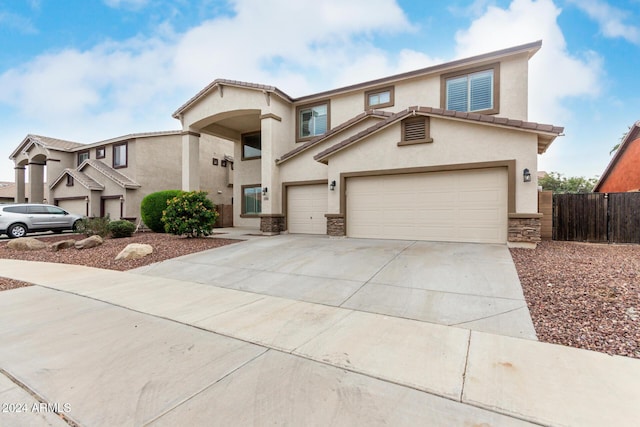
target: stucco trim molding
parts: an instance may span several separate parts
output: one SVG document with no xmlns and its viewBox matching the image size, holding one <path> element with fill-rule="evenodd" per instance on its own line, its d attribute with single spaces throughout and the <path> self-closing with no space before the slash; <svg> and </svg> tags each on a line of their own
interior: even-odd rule
<svg viewBox="0 0 640 427">
<path fill-rule="evenodd" d="M 201 137 L 201 134 L 190 130 L 186 131 L 184 131 L 179 134 L 182 136 L 187 136 L 185 135 L 192 136 L 199 138 Z"/>
<path fill-rule="evenodd" d="M 267 119 L 273 119 L 281 122 L 282 120 L 283 119 L 279 116 L 275 114 L 271 113 L 267 113 L 267 114 L 260 115 L 259 118 L 260 120 Z"/>
</svg>

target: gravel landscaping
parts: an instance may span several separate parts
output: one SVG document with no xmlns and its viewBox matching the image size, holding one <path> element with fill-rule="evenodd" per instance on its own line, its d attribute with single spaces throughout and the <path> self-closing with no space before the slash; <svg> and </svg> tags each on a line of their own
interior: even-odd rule
<svg viewBox="0 0 640 427">
<path fill-rule="evenodd" d="M 538 337 L 542 341 L 636 358 L 640 358 L 640 245 L 615 245 L 544 241 L 539 244 L 537 250 L 515 249 L 511 250 Z M 170 235 L 147 232 L 137 234 L 130 238 L 108 239 L 99 247 L 83 250 L 67 249 L 56 252 L 45 250 L 26 252 L 7 249 L 7 241 L 0 242 L 0 258 L 66 263 L 124 271 L 168 259 L 237 242 L 236 240 L 204 238 L 190 239 Z M 154 254 L 137 260 L 115 260 L 116 255 L 129 243 L 146 243 L 153 246 Z M 30 285 L 0 277 L 0 291 Z M 48 243 L 71 238 L 77 240 L 85 236 L 66 234 L 37 238 Z"/>
<path fill-rule="evenodd" d="M 613 245 L 570 242 L 544 241 L 539 244 L 536 250 L 510 249 L 516 265 L 523 289 L 539 340 L 612 354 L 640 358 L 640 245 Z"/>
<path fill-rule="evenodd" d="M 157 262 L 238 242 L 238 240 L 211 238 L 186 238 L 165 234 L 149 232 L 137 233 L 132 238 L 106 239 L 103 244 L 95 248 L 80 250 L 73 248 L 66 249 L 55 252 L 49 250 L 27 251 L 17 251 L 7 248 L 7 240 L 0 242 L 0 258 L 73 264 L 122 271 L 128 270 Z M 152 254 L 136 260 L 121 260 L 115 261 L 115 256 L 130 243 L 142 243 L 151 245 L 155 250 Z M 79 240 L 86 236 L 74 234 L 59 235 L 42 237 L 38 236 L 37 239 L 49 244 L 57 241 L 70 239 Z M 0 277 L 0 291 L 28 285 L 29 284 Z"/>
</svg>

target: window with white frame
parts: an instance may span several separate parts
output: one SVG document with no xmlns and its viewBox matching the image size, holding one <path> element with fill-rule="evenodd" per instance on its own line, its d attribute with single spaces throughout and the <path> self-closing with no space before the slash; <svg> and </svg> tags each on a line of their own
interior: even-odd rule
<svg viewBox="0 0 640 427">
<path fill-rule="evenodd" d="M 260 185 L 249 185 L 245 186 L 242 186 L 242 204 L 241 206 L 243 215 L 257 215 L 261 213 L 262 193 L 262 189 Z"/>
<path fill-rule="evenodd" d="M 310 106 L 298 107 L 297 123 L 298 121 L 298 140 L 308 139 L 326 133 L 329 128 L 329 104 L 327 102 Z"/>
<path fill-rule="evenodd" d="M 365 92 L 365 110 L 380 108 L 389 107 L 394 105 L 394 87 L 389 87 L 371 90 Z"/>
<path fill-rule="evenodd" d="M 443 97 L 442 108 L 449 110 L 464 112 L 476 112 L 486 114 L 498 114 L 499 97 L 498 78 L 499 69 L 497 64 L 483 69 L 476 69 L 466 72 L 444 75 L 442 95 Z"/>
</svg>

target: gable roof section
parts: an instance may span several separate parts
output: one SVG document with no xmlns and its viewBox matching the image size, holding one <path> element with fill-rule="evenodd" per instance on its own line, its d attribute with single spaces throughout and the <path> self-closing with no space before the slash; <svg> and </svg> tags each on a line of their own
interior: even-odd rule
<svg viewBox="0 0 640 427">
<path fill-rule="evenodd" d="M 640 121 L 636 121 L 629 131 L 627 133 L 623 139 L 613 157 L 605 169 L 605 170 L 594 187 L 593 192 L 598 192 L 603 184 L 608 178 L 610 174 L 614 169 L 618 162 L 623 157 L 626 150 L 631 143 L 640 137 Z"/>
<path fill-rule="evenodd" d="M 102 174 L 106 177 L 122 187 L 128 189 L 136 189 L 142 186 L 136 182 L 123 174 L 112 168 L 106 164 L 100 161 L 91 159 L 87 159 L 79 166 L 77 170 L 81 172 L 85 168 L 89 165 L 90 166 Z"/>
<path fill-rule="evenodd" d="M 430 74 L 441 73 L 451 69 L 468 66 L 478 63 L 497 59 L 501 57 L 523 53 L 527 53 L 530 59 L 542 46 L 542 40 L 533 42 L 483 54 L 456 60 L 420 69 L 365 82 L 295 98 L 288 95 L 276 87 L 272 86 L 224 79 L 216 79 L 181 106 L 171 116 L 179 120 L 181 114 L 201 99 L 217 88 L 224 86 L 231 86 L 274 93 L 290 103 L 305 102 L 317 98 L 327 97 L 343 93 L 361 90 L 406 79 Z"/>
<path fill-rule="evenodd" d="M 281 158 L 276 160 L 276 164 L 280 164 L 294 157 L 312 147 L 319 144 L 324 141 L 349 128 L 369 118 L 386 119 L 394 115 L 393 113 L 377 110 L 368 110 L 341 124 L 330 130 L 324 134 L 312 139 L 290 151 L 284 154 Z"/>
<path fill-rule="evenodd" d="M 81 143 L 63 140 L 39 135 L 28 134 L 19 145 L 11 154 L 9 158 L 14 159 L 20 152 L 28 150 L 33 145 L 38 145 L 48 149 L 52 149 L 60 151 L 70 151 L 75 148 L 83 146 Z"/>
<path fill-rule="evenodd" d="M 89 190 L 103 190 L 104 186 L 93 179 L 84 173 L 74 169 L 66 168 L 62 172 L 53 182 L 50 186 L 52 190 L 66 175 L 72 176 L 75 182 L 77 182 Z"/>
<path fill-rule="evenodd" d="M 230 86 L 253 90 L 255 90 L 272 93 L 277 95 L 288 102 L 293 102 L 293 98 L 286 94 L 276 87 L 261 84 L 238 81 L 234 80 L 220 79 L 216 79 L 200 91 L 194 96 L 181 106 L 173 113 L 172 117 L 179 119 L 180 115 L 198 101 L 216 89 L 218 89 L 224 86 Z"/>
<path fill-rule="evenodd" d="M 375 133 L 394 124 L 399 121 L 405 118 L 418 115 L 429 116 L 480 124 L 494 126 L 536 133 L 539 137 L 538 150 L 539 154 L 543 153 L 553 140 L 563 132 L 564 128 L 551 125 L 510 119 L 491 115 L 487 115 L 446 110 L 438 108 L 414 106 L 395 114 L 388 118 L 376 124 L 341 142 L 330 147 L 314 156 L 315 161 L 326 163 L 328 158 L 335 153 L 362 140 Z M 540 139 L 544 142 L 542 148 Z"/>
</svg>

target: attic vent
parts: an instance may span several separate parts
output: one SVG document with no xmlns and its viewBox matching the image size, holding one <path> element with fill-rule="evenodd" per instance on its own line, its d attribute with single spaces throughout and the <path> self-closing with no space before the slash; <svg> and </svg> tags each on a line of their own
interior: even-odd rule
<svg viewBox="0 0 640 427">
<path fill-rule="evenodd" d="M 422 117 L 416 120 L 406 121 L 404 129 L 403 141 L 412 141 L 424 139 L 426 138 L 425 119 Z"/>
<path fill-rule="evenodd" d="M 402 141 L 397 145 L 406 145 L 431 142 L 433 141 L 429 136 L 429 117 L 420 116 L 420 117 L 411 118 L 407 119 L 402 122 Z"/>
</svg>

